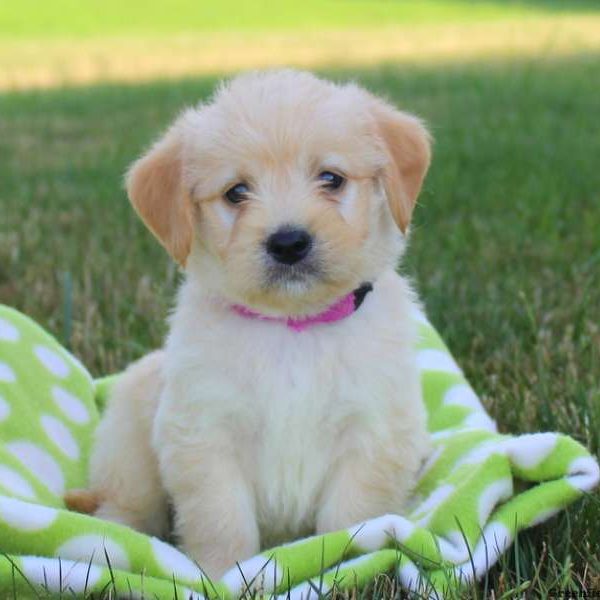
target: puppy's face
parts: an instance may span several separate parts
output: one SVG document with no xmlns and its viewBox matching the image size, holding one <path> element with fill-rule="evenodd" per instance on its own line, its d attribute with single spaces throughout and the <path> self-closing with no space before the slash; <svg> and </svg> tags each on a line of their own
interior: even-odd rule
<svg viewBox="0 0 600 600">
<path fill-rule="evenodd" d="M 204 277 L 226 300 L 272 314 L 312 314 L 377 275 L 397 258 L 429 160 L 428 136 L 418 120 L 398 111 L 355 86 L 337 86 L 304 73 L 281 71 L 239 77 L 218 92 L 211 104 L 185 112 L 152 150 L 132 167 L 128 179 L 129 196 L 142 218 L 176 260 L 185 265 L 190 276 Z"/>
</svg>

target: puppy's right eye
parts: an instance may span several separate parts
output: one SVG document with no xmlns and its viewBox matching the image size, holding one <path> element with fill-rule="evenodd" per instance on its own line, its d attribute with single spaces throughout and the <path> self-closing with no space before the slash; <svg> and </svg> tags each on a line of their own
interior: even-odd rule
<svg viewBox="0 0 600 600">
<path fill-rule="evenodd" d="M 344 177 L 336 173 L 329 171 L 324 171 L 319 174 L 318 178 L 322 183 L 322 187 L 328 190 L 337 190 L 342 187 L 345 181 Z"/>
<path fill-rule="evenodd" d="M 224 196 L 229 203 L 234 204 L 238 204 L 247 199 L 248 194 L 249 190 L 248 186 L 244 183 L 238 183 L 225 192 Z"/>
</svg>

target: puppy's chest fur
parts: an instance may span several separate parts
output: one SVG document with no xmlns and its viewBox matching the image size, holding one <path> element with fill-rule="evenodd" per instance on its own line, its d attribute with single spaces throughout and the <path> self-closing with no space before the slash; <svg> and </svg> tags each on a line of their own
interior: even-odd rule
<svg viewBox="0 0 600 600">
<path fill-rule="evenodd" d="M 311 532 L 315 523 L 315 511 L 328 478 L 332 476 L 338 458 L 354 451 L 368 453 L 373 445 L 389 444 L 392 460 L 401 460 L 403 427 L 421 420 L 422 404 L 414 357 L 414 329 L 410 314 L 413 304 L 405 282 L 392 273 L 382 279 L 357 312 L 339 323 L 317 326 L 299 333 L 288 329 L 282 324 L 245 319 L 222 308 L 199 308 L 194 316 L 189 312 L 194 304 L 187 297 L 176 314 L 167 348 L 166 387 L 160 409 L 176 427 L 178 438 L 166 436 L 170 443 L 195 443 L 199 452 L 226 444 L 226 452 L 233 452 L 254 492 L 255 510 L 264 540 L 274 543 L 289 536 Z"/>
</svg>

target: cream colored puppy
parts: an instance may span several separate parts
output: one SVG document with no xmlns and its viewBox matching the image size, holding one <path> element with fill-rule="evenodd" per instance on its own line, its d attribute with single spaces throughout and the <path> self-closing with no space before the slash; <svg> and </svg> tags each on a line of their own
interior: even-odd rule
<svg viewBox="0 0 600 600">
<path fill-rule="evenodd" d="M 159 536 L 166 530 L 167 497 L 174 506 L 176 534 L 183 549 L 214 577 L 266 546 L 307 534 L 337 530 L 381 514 L 401 511 L 429 446 L 415 354 L 414 294 L 395 268 L 403 250 L 410 217 L 430 160 L 429 136 L 420 121 L 353 85 L 336 85 L 306 73 L 287 70 L 243 75 L 220 87 L 210 103 L 185 111 L 164 135 L 129 171 L 127 185 L 131 202 L 148 227 L 185 271 L 164 351 L 150 355 L 126 371 L 113 394 L 98 432 L 91 467 L 91 487 L 102 503 L 97 514 Z"/>
</svg>

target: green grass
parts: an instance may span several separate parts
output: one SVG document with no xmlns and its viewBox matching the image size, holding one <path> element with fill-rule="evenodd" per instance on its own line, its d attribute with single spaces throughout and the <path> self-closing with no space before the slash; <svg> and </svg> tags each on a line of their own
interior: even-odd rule
<svg viewBox="0 0 600 600">
<path fill-rule="evenodd" d="M 261 0 L 222 0 L 218 3 L 198 0 L 161 0 L 150 2 L 111 0 L 53 0 L 47 3 L 36 0 L 24 0 L 9 2 L 4 0 L 0 13 L 0 36 L 36 38 L 59 37 L 84 37 L 101 35 L 166 34 L 188 31 L 207 32 L 241 30 L 305 29 L 355 26 L 390 25 L 401 23 L 426 23 L 452 20 L 469 21 L 541 14 L 550 12 L 597 11 L 597 3 L 593 0 L 572 0 L 567 3 L 560 0 L 417 0 L 306 0 L 302 2 Z"/>
<path fill-rule="evenodd" d="M 245 69 L 286 65 L 321 68 L 331 64 L 365 67 L 389 61 L 420 65 L 472 60 L 475 56 L 485 61 L 510 56 L 530 57 L 550 53 L 556 57 L 600 50 L 600 4 L 595 0 L 308 0 L 302 2 L 255 0 L 226 0 L 216 3 L 193 0 L 120 1 L 114 0 L 55 0 L 43 3 L 36 0 L 22 0 L 13 3 L 5 2 L 0 10 L 0 92 L 37 88 L 174 79 L 202 74 L 219 75 Z"/>
<path fill-rule="evenodd" d="M 599 55 L 583 55 L 560 60 L 546 59 L 403 69 L 388 64 L 362 71 L 329 70 L 325 74 L 337 78 L 351 77 L 428 120 L 436 140 L 434 162 L 416 213 L 411 246 L 404 268 L 414 279 L 431 316 L 503 431 L 559 430 L 574 436 L 598 455 L 600 446 L 600 141 Z M 96 374 L 117 370 L 161 342 L 178 275 L 166 256 L 133 215 L 121 186 L 125 167 L 184 106 L 208 95 L 216 80 L 200 79 L 132 86 L 100 86 L 75 90 L 4 94 L 0 99 L 0 300 L 32 315 L 75 351 Z M 551 588 L 600 586 L 600 501 L 597 493 L 550 522 L 521 537 L 517 545 L 472 594 L 480 597 L 493 588 L 497 598 L 524 585 L 535 588 L 532 597 L 542 597 Z"/>
</svg>

